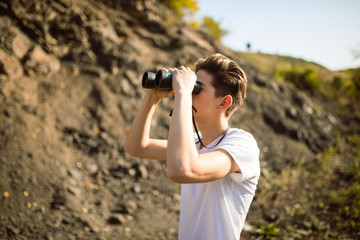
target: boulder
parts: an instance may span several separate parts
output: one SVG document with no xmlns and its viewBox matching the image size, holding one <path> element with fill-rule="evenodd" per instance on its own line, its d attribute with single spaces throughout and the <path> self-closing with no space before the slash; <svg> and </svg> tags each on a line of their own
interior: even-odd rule
<svg viewBox="0 0 360 240">
<path fill-rule="evenodd" d="M 26 59 L 24 66 L 26 71 L 31 75 L 39 74 L 46 75 L 51 75 L 58 72 L 60 69 L 61 65 L 59 60 L 55 57 L 51 55 L 46 53 L 39 45 L 36 45 L 29 53 L 27 57 L 25 57 Z"/>
<path fill-rule="evenodd" d="M 23 76 L 23 69 L 21 65 L 21 64 L 16 57 L 8 55 L 7 53 L 0 49 L 0 74 L 2 73 L 8 76 L 10 79 L 15 78 L 19 78 Z"/>
</svg>

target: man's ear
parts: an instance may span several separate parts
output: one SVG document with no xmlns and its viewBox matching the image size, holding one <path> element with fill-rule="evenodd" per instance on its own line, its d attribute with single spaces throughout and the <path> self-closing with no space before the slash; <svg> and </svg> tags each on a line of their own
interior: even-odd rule
<svg viewBox="0 0 360 240">
<path fill-rule="evenodd" d="M 221 103 L 218 105 L 218 109 L 221 110 L 227 110 L 231 105 L 233 100 L 231 95 L 226 95 L 221 99 Z"/>
</svg>

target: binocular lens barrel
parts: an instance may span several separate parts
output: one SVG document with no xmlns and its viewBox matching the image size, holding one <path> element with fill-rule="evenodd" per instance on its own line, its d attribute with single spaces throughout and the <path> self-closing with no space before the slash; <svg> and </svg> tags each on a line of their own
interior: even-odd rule
<svg viewBox="0 0 360 240">
<path fill-rule="evenodd" d="M 155 89 L 172 90 L 172 78 L 173 74 L 165 70 L 159 70 L 156 74 L 148 71 L 144 73 L 142 80 L 142 84 L 143 88 Z M 201 91 L 201 87 L 200 83 L 196 82 L 192 93 L 195 94 L 199 93 Z"/>
<path fill-rule="evenodd" d="M 145 88 L 156 88 L 155 81 L 156 74 L 152 72 L 148 71 L 144 73 L 142 80 L 142 87 Z"/>
<path fill-rule="evenodd" d="M 172 88 L 172 76 L 173 74 L 167 71 L 163 70 L 159 70 L 156 74 L 155 80 L 155 84 L 157 88 L 166 90 L 171 90 Z"/>
</svg>

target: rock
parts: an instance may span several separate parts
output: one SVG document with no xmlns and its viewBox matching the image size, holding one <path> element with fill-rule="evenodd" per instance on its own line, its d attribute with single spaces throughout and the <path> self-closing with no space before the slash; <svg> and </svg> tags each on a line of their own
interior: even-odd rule
<svg viewBox="0 0 360 240">
<path fill-rule="evenodd" d="M 116 178 L 120 178 L 120 179 L 125 177 L 125 174 L 123 172 L 117 171 L 111 171 L 111 175 Z"/>
<path fill-rule="evenodd" d="M 126 222 L 126 219 L 124 215 L 122 214 L 114 214 L 110 216 L 107 221 L 109 225 L 110 224 L 117 225 L 122 224 Z"/>
<path fill-rule="evenodd" d="M 172 200 L 175 202 L 180 202 L 181 198 L 181 195 L 177 193 L 174 193 L 172 196 Z"/>
<path fill-rule="evenodd" d="M 98 170 L 98 166 L 94 163 L 87 163 L 86 166 L 86 168 L 91 175 L 95 175 L 96 174 Z"/>
<path fill-rule="evenodd" d="M 97 57 L 93 51 L 89 49 L 82 47 L 79 46 L 78 48 L 70 48 L 67 52 L 67 53 L 63 58 L 64 60 L 73 61 L 78 62 L 76 63 L 92 64 L 96 63 L 97 59 Z"/>
<path fill-rule="evenodd" d="M 53 56 L 48 54 L 38 45 L 36 45 L 25 58 L 26 58 L 25 64 L 24 65 L 26 70 L 29 74 L 33 75 L 37 73 L 45 75 L 57 73 L 60 69 L 61 65 L 59 60 Z"/>
<path fill-rule="evenodd" d="M 95 66 L 91 65 L 82 64 L 81 66 L 80 64 L 80 69 L 81 73 L 88 74 L 97 77 L 101 79 L 104 79 L 107 75 L 105 71 L 100 67 Z"/>
<path fill-rule="evenodd" d="M 287 108 L 285 112 L 286 112 L 286 116 L 294 120 L 296 120 L 298 113 L 297 115 L 297 111 L 295 107 L 289 107 L 291 108 Z"/>
<path fill-rule="evenodd" d="M 147 177 L 148 179 L 148 173 L 147 169 L 143 164 L 139 164 L 137 167 L 137 171 L 139 176 L 146 179 Z"/>
<path fill-rule="evenodd" d="M 6 228 L 8 232 L 10 232 L 14 234 L 14 235 L 18 235 L 20 232 L 22 230 L 17 227 L 13 226 L 7 226 Z"/>
<path fill-rule="evenodd" d="M 64 190 L 57 187 L 52 195 L 52 199 L 51 197 L 50 204 L 52 209 L 61 209 L 65 205 L 66 201 Z"/>
<path fill-rule="evenodd" d="M 127 95 L 130 96 L 134 96 L 135 94 L 134 89 L 130 84 L 128 80 L 124 79 L 120 82 L 121 90 L 122 88 L 122 93 Z"/>
<path fill-rule="evenodd" d="M 128 175 L 132 176 L 130 177 L 135 177 L 137 173 L 136 169 L 132 168 L 131 168 L 129 169 L 128 170 Z"/>
<path fill-rule="evenodd" d="M 242 231 L 249 232 L 253 231 L 254 227 L 254 226 L 251 225 L 247 222 L 245 222 L 243 226 L 243 227 Z"/>
<path fill-rule="evenodd" d="M 115 145 L 115 143 L 114 139 L 109 136 L 106 132 L 101 132 L 100 135 L 102 139 L 107 143 L 105 144 L 111 145 Z"/>
<path fill-rule="evenodd" d="M 73 195 L 77 197 L 81 196 L 81 189 L 78 188 L 73 186 L 69 186 L 68 189 L 69 192 L 73 194 Z"/>
<path fill-rule="evenodd" d="M 134 85 L 141 85 L 141 77 L 139 77 L 137 73 L 131 70 L 127 70 L 126 72 L 125 70 L 124 76 Z"/>
<path fill-rule="evenodd" d="M 13 56 L 20 60 L 23 58 L 30 48 L 31 46 L 31 42 L 28 37 L 19 30 L 19 28 L 11 26 L 11 20 L 7 17 L 5 16 L 0 18 L 0 34 L 1 38 L 0 39 L 0 48 L 10 56 Z"/>
<path fill-rule="evenodd" d="M 129 200 L 124 202 L 123 202 L 119 204 L 119 208 L 120 212 L 125 213 L 132 214 L 136 211 L 138 207 L 136 202 L 133 200 Z"/>
<path fill-rule="evenodd" d="M 286 135 L 293 139 L 305 143 L 312 151 L 317 152 L 323 151 L 331 145 L 331 132 L 333 129 L 333 125 L 327 115 L 316 113 L 314 106 L 311 100 L 302 94 L 295 91 L 288 90 L 289 97 L 292 101 L 289 102 L 285 97 L 283 101 L 277 101 L 276 103 L 266 104 L 262 112 L 264 120 L 267 124 L 273 128 L 275 132 Z"/>
<path fill-rule="evenodd" d="M 76 179 L 81 179 L 82 177 L 82 176 L 81 172 L 76 169 L 72 169 L 68 171 L 69 175 Z"/>
<path fill-rule="evenodd" d="M 7 75 L 10 79 L 19 78 L 23 75 L 23 69 L 19 61 L 14 57 L 7 54 L 3 51 L 0 48 L 0 73 L 3 73 Z"/>
<path fill-rule="evenodd" d="M 254 78 L 254 80 L 253 78 L 255 84 L 261 87 L 265 87 L 265 86 L 269 85 L 269 77 L 262 73 L 257 73 Z"/>
<path fill-rule="evenodd" d="M 133 191 L 136 193 L 140 193 L 142 190 L 140 186 L 139 185 L 135 185 L 134 187 L 133 185 Z"/>
<path fill-rule="evenodd" d="M 13 40 L 12 45 L 12 50 L 14 54 L 18 59 L 22 59 L 26 54 L 30 48 L 31 47 L 31 43 L 30 41 L 24 34 L 18 33 Z"/>
<path fill-rule="evenodd" d="M 120 40 L 116 32 L 112 26 L 110 25 L 108 26 L 104 26 L 99 28 L 98 31 L 102 36 L 103 39 L 107 39 L 112 41 L 112 42 L 116 44 L 120 44 Z"/>
</svg>

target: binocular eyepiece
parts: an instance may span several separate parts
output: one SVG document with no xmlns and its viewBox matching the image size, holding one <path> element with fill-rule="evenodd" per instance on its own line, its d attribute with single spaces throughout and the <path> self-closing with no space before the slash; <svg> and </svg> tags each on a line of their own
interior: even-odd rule
<svg viewBox="0 0 360 240">
<path fill-rule="evenodd" d="M 156 73 L 148 71 L 144 73 L 142 80 L 142 84 L 143 88 L 154 89 L 172 90 L 172 78 L 173 74 L 165 70 L 160 70 Z M 200 83 L 196 82 L 192 94 L 197 94 L 201 91 L 201 87 Z"/>
</svg>

